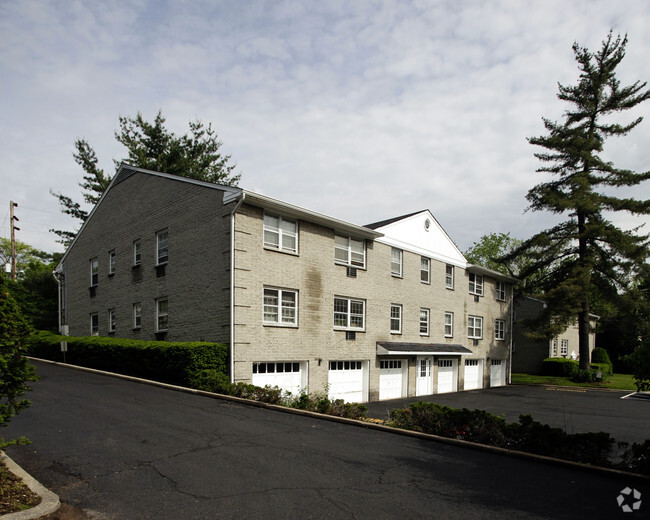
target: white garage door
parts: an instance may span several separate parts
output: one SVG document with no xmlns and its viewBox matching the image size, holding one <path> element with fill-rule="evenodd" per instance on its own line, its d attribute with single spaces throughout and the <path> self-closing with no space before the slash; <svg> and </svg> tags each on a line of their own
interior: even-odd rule
<svg viewBox="0 0 650 520">
<path fill-rule="evenodd" d="M 449 359 L 440 359 L 438 362 L 438 393 L 456 392 L 456 371 L 455 360 Z"/>
<path fill-rule="evenodd" d="M 482 364 L 482 360 L 474 359 L 466 359 L 465 362 L 464 389 L 469 390 L 482 388 L 482 381 L 483 375 Z"/>
<path fill-rule="evenodd" d="M 252 372 L 252 384 L 261 387 L 268 385 L 272 387 L 277 386 L 286 392 L 290 392 L 294 395 L 298 395 L 306 385 L 306 377 L 303 381 L 303 372 L 300 362 L 259 362 L 253 363 Z"/>
<path fill-rule="evenodd" d="M 363 402 L 367 401 L 364 390 L 364 377 L 363 362 L 359 361 L 330 361 L 328 375 L 329 392 L 328 397 L 333 400 L 338 399 L 342 399 L 346 402 Z"/>
<path fill-rule="evenodd" d="M 491 360 L 490 373 L 490 386 L 492 387 L 505 385 L 505 375 L 504 364 L 503 360 Z"/>
<path fill-rule="evenodd" d="M 379 399 L 382 400 L 400 398 L 405 396 L 404 388 L 406 379 L 404 376 L 404 369 L 406 366 L 406 360 L 380 360 L 379 393 Z"/>
</svg>

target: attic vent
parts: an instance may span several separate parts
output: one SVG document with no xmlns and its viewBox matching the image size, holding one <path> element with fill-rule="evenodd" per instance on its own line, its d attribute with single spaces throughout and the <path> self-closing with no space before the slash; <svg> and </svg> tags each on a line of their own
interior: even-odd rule
<svg viewBox="0 0 650 520">
<path fill-rule="evenodd" d="M 352 267 L 347 267 L 347 276 L 349 277 L 356 278 L 357 276 L 357 269 Z"/>
<path fill-rule="evenodd" d="M 125 180 L 129 177 L 136 173 L 136 170 L 126 167 L 121 169 L 119 173 L 115 179 L 113 183 L 113 185 L 119 184 L 121 182 Z"/>
<path fill-rule="evenodd" d="M 427 218 L 424 223 L 424 227 L 426 231 L 429 231 L 430 229 L 431 223 L 430 219 Z"/>
<path fill-rule="evenodd" d="M 352 331 L 346 331 L 346 340 L 356 340 L 356 332 Z"/>
</svg>

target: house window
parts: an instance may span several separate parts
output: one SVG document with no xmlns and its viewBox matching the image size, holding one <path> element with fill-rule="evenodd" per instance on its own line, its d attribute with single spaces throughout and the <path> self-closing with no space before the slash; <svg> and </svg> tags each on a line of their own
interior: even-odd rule
<svg viewBox="0 0 650 520">
<path fill-rule="evenodd" d="M 294 290 L 287 290 L 271 288 L 265 288 L 263 300 L 263 321 L 265 324 L 284 325 L 297 325 L 297 305 L 298 293 Z"/>
<path fill-rule="evenodd" d="M 430 259 L 425 257 L 421 257 L 421 282 L 424 283 L 429 284 L 430 282 Z"/>
<path fill-rule="evenodd" d="M 556 338 L 555 337 L 552 341 L 552 357 L 556 357 L 558 353 L 558 339 Z"/>
<path fill-rule="evenodd" d="M 168 262 L 168 231 L 164 230 L 157 233 L 157 264 L 160 265 Z"/>
<path fill-rule="evenodd" d="M 365 242 L 362 240 L 356 240 L 349 237 L 344 237 L 336 235 L 335 240 L 335 262 L 338 263 L 364 268 L 365 266 Z"/>
<path fill-rule="evenodd" d="M 115 250 L 113 250 L 109 252 L 109 275 L 111 275 L 115 274 L 116 268 L 116 257 Z"/>
<path fill-rule="evenodd" d="M 452 265 L 447 264 L 446 267 L 446 272 L 445 285 L 447 289 L 454 289 L 454 266 Z"/>
<path fill-rule="evenodd" d="M 393 276 L 402 277 L 402 267 L 403 251 L 396 248 L 391 248 L 391 273 Z"/>
<path fill-rule="evenodd" d="M 90 332 L 91 336 L 98 336 L 99 334 L 99 317 L 97 313 L 91 313 L 90 316 Z"/>
<path fill-rule="evenodd" d="M 141 327 L 141 303 L 139 302 L 133 304 L 133 328 L 137 329 Z"/>
<path fill-rule="evenodd" d="M 476 316 L 468 316 L 468 339 L 482 339 L 483 318 Z"/>
<path fill-rule="evenodd" d="M 566 356 L 568 353 L 568 347 L 569 341 L 566 339 L 562 339 L 561 342 L 561 355 Z"/>
<path fill-rule="evenodd" d="M 115 332 L 116 328 L 116 316 L 115 309 L 109 309 L 108 314 L 108 331 L 111 332 Z"/>
<path fill-rule="evenodd" d="M 505 338 L 505 321 L 503 320 L 497 320 L 499 319 L 495 320 L 495 340 L 504 340 Z"/>
<path fill-rule="evenodd" d="M 141 244 L 140 240 L 137 240 L 133 242 L 133 265 L 136 266 L 141 265 Z"/>
<path fill-rule="evenodd" d="M 265 214 L 264 217 L 264 230 L 263 235 L 264 247 L 295 253 L 297 253 L 297 222 L 285 219 L 281 217 Z"/>
<path fill-rule="evenodd" d="M 425 308 L 420 308 L 420 336 L 428 336 L 429 334 L 430 310 Z"/>
<path fill-rule="evenodd" d="M 451 312 L 445 312 L 444 333 L 446 338 L 447 337 L 453 337 L 453 328 L 454 314 Z"/>
<path fill-rule="evenodd" d="M 402 310 L 402 306 L 398 304 L 391 304 L 390 330 L 391 333 L 401 334 Z"/>
<path fill-rule="evenodd" d="M 338 329 L 363 330 L 365 318 L 365 300 L 336 297 L 334 299 L 334 327 Z"/>
<path fill-rule="evenodd" d="M 90 260 L 90 286 L 93 287 L 98 285 L 98 258 L 95 258 Z"/>
<path fill-rule="evenodd" d="M 483 276 L 471 273 L 469 275 L 469 293 L 474 295 L 483 296 Z"/>
<path fill-rule="evenodd" d="M 156 332 L 160 332 L 168 330 L 168 299 L 160 299 L 156 301 Z"/>
<path fill-rule="evenodd" d="M 496 299 L 500 301 L 505 301 L 506 299 L 506 284 L 503 282 L 497 281 L 496 284 Z"/>
</svg>

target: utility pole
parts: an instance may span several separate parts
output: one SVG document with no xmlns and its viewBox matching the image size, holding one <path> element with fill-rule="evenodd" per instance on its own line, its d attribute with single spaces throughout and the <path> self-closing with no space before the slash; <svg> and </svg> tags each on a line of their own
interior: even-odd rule
<svg viewBox="0 0 650 520">
<path fill-rule="evenodd" d="M 18 204 L 10 200 L 10 212 L 11 246 L 11 276 L 12 280 L 16 281 L 16 254 L 15 231 L 21 229 L 15 226 L 14 221 L 19 221 L 18 217 L 14 216 L 14 208 L 18 206 Z"/>
</svg>

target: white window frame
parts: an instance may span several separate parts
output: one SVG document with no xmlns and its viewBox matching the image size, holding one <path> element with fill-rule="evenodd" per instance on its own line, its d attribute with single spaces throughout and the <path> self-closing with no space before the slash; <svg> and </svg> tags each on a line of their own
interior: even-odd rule
<svg viewBox="0 0 650 520">
<path fill-rule="evenodd" d="M 141 247 L 141 243 L 140 239 L 133 241 L 133 266 L 137 266 L 141 265 L 142 255 Z"/>
<path fill-rule="evenodd" d="M 444 335 L 447 339 L 453 337 L 454 314 L 453 312 L 445 311 L 444 331 Z"/>
<path fill-rule="evenodd" d="M 115 250 L 112 250 L 108 252 L 109 258 L 109 275 L 115 274 L 116 270 L 116 255 Z"/>
<path fill-rule="evenodd" d="M 505 320 L 497 319 L 495 321 L 495 340 L 498 341 L 504 341 L 505 339 L 505 327 L 506 323 Z"/>
<path fill-rule="evenodd" d="M 423 256 L 421 258 L 420 279 L 421 283 L 430 284 L 431 259 Z"/>
<path fill-rule="evenodd" d="M 142 309 L 141 306 L 141 302 L 137 302 L 133 304 L 133 329 L 137 329 L 141 328 L 141 319 L 142 315 L 141 313 Z"/>
<path fill-rule="evenodd" d="M 90 314 L 90 335 L 93 336 L 99 336 L 99 316 L 97 312 L 95 312 Z"/>
<path fill-rule="evenodd" d="M 108 331 L 111 332 L 115 332 L 116 330 L 116 316 L 115 309 L 109 309 L 108 312 Z"/>
<path fill-rule="evenodd" d="M 340 296 L 334 296 L 334 330 L 340 330 L 361 331 L 365 330 L 365 310 L 366 304 L 365 300 Z M 361 306 L 361 313 L 357 312 L 352 313 L 352 305 Z M 344 318 L 345 324 L 337 324 L 337 314 L 339 319 Z M 353 317 L 358 322 L 360 318 L 361 325 L 353 325 Z M 341 308 L 340 304 L 344 304 L 345 308 Z M 339 307 L 337 310 L 337 301 L 339 303 Z"/>
<path fill-rule="evenodd" d="M 484 279 L 483 275 L 479 275 L 474 273 L 469 273 L 469 293 L 475 295 L 479 296 L 483 296 Z"/>
<path fill-rule="evenodd" d="M 455 272 L 455 268 L 454 266 L 450 264 L 446 264 L 445 273 L 445 287 L 448 289 L 453 290 L 454 288 Z"/>
<path fill-rule="evenodd" d="M 419 327 L 421 336 L 430 336 L 430 309 L 426 308 L 420 308 L 420 312 Z"/>
<path fill-rule="evenodd" d="M 265 213 L 263 219 L 263 244 L 264 248 L 285 252 L 298 254 L 298 223 L 296 220 L 288 219 L 278 215 Z M 273 235 L 277 236 L 277 244 L 266 239 L 268 235 Z M 269 219 L 277 219 L 277 226 L 274 226 Z M 285 224 L 293 225 L 293 231 L 286 228 Z M 290 238 L 293 238 L 293 247 L 289 246 Z"/>
<path fill-rule="evenodd" d="M 167 264 L 169 259 L 169 233 L 167 229 L 156 232 L 156 240 L 157 248 L 156 265 L 160 265 Z"/>
<path fill-rule="evenodd" d="M 335 235 L 335 264 L 345 265 L 365 269 L 366 261 L 366 247 L 365 240 L 360 240 L 349 237 L 350 236 Z M 361 247 L 361 251 L 359 251 L 359 244 Z M 361 256 L 361 260 L 358 259 L 359 255 Z"/>
<path fill-rule="evenodd" d="M 468 317 L 468 339 L 483 339 L 483 317 L 470 315 Z"/>
<path fill-rule="evenodd" d="M 266 325 L 292 327 L 297 327 L 298 323 L 298 291 L 293 289 L 285 289 L 274 287 L 264 287 L 263 292 L 263 324 Z M 284 298 L 289 295 L 293 295 L 293 306 L 286 304 L 290 302 Z M 267 296 L 275 298 L 276 303 L 267 302 Z M 293 317 L 289 320 L 285 320 L 285 312 L 287 310 L 286 317 L 290 317 L 292 310 Z M 276 320 L 267 318 L 275 313 Z"/>
<path fill-rule="evenodd" d="M 400 249 L 392 247 L 391 250 L 391 275 L 395 277 L 403 277 L 403 251 Z"/>
<path fill-rule="evenodd" d="M 99 275 L 98 270 L 99 272 L 99 260 L 97 257 L 90 260 L 90 287 L 95 287 L 98 285 Z"/>
<path fill-rule="evenodd" d="M 567 339 L 562 339 L 560 343 L 560 354 L 563 355 L 568 355 L 569 340 Z"/>
<path fill-rule="evenodd" d="M 506 301 L 506 295 L 507 287 L 505 282 L 500 281 L 496 281 L 496 300 L 501 301 Z"/>
<path fill-rule="evenodd" d="M 552 356 L 550 357 L 556 357 L 558 354 L 558 338 L 553 338 L 552 341 Z"/>
<path fill-rule="evenodd" d="M 390 309 L 390 332 L 393 334 L 402 334 L 402 305 L 398 304 L 392 303 Z"/>
<path fill-rule="evenodd" d="M 156 332 L 163 332 L 168 331 L 169 308 L 168 298 L 160 298 L 156 300 L 155 327 Z M 165 304 L 164 312 L 161 311 L 161 304 Z M 161 328 L 161 321 L 164 320 L 163 325 Z"/>
</svg>

